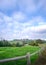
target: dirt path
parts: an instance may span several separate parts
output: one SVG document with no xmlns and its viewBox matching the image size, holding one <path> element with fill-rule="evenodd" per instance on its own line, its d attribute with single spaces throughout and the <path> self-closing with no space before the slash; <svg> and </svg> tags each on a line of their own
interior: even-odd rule
<svg viewBox="0 0 46 65">
<path fill-rule="evenodd" d="M 46 65 L 46 59 L 42 58 L 39 58 L 35 63 L 34 65 Z"/>
<path fill-rule="evenodd" d="M 46 65 L 46 47 L 45 49 L 42 53 L 40 57 L 39 55 L 39 57 L 35 63 L 34 65 Z"/>
</svg>

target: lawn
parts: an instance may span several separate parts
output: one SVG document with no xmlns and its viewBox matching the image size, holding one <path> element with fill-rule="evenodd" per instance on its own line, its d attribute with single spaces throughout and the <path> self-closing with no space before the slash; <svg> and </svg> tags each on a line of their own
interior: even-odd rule
<svg viewBox="0 0 46 65">
<path fill-rule="evenodd" d="M 22 56 L 28 53 L 29 51 L 30 53 L 30 54 L 35 52 L 36 51 L 40 49 L 38 46 L 26 46 L 22 47 L 0 47 L 0 59 L 10 58 L 15 57 Z M 26 65 L 27 61 L 26 59 L 22 59 L 22 60 L 13 61 L 2 63 L 0 63 L 0 65 Z M 38 54 L 35 55 L 31 57 L 31 62 L 34 63 L 34 61 L 38 58 Z"/>
</svg>

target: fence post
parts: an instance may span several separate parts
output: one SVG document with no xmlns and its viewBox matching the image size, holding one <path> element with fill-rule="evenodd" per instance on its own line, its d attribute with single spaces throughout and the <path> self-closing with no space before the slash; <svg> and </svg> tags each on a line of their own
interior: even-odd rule
<svg viewBox="0 0 46 65">
<path fill-rule="evenodd" d="M 27 65 L 31 65 L 30 58 L 30 53 L 27 53 Z"/>
</svg>

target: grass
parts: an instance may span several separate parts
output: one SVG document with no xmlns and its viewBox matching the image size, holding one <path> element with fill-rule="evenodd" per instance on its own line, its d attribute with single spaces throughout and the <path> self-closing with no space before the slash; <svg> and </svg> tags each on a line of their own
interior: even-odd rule
<svg viewBox="0 0 46 65">
<path fill-rule="evenodd" d="M 46 45 L 42 45 L 40 46 L 44 47 L 44 49 L 41 53 L 41 57 L 40 55 L 39 57 L 35 63 L 34 65 L 46 65 Z"/>
<path fill-rule="evenodd" d="M 0 59 L 10 58 L 15 57 L 26 55 L 29 51 L 30 53 L 30 54 L 35 52 L 36 51 L 40 49 L 37 45 L 37 47 L 35 46 L 25 46 L 23 47 L 0 47 Z M 27 61 L 26 59 L 22 59 L 22 60 L 13 61 L 2 63 L 0 63 L 0 65 L 26 65 Z M 38 58 L 38 54 L 35 55 L 31 57 L 31 61 L 32 63 Z"/>
</svg>

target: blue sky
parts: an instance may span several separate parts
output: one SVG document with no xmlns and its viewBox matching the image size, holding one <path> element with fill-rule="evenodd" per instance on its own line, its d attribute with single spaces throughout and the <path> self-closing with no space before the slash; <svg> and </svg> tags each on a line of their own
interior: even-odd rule
<svg viewBox="0 0 46 65">
<path fill-rule="evenodd" d="M 9 40 L 16 39 L 46 39 L 46 0 L 0 0 L 0 40 L 1 38 Z"/>
</svg>

